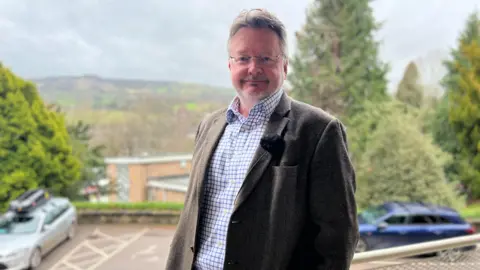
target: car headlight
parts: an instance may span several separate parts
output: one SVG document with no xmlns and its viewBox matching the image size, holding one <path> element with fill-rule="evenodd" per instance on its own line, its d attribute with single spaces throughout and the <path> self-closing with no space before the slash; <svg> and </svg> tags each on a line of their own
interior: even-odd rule
<svg viewBox="0 0 480 270">
<path fill-rule="evenodd" d="M 24 256 L 28 253 L 29 249 L 27 248 L 21 248 L 23 249 L 18 249 L 13 251 L 9 253 L 5 256 L 8 259 L 13 259 Z"/>
</svg>

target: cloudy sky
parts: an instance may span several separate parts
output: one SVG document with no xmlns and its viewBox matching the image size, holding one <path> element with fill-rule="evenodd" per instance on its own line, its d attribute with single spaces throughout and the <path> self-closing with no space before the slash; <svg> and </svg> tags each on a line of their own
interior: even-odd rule
<svg viewBox="0 0 480 270">
<path fill-rule="evenodd" d="M 258 7 L 266 8 L 277 14 L 285 23 L 289 31 L 289 42 L 293 53 L 295 46 L 294 32 L 301 28 L 305 20 L 305 11 L 311 0 L 246 0 L 242 2 L 230 0 L 184 0 L 180 1 L 152 0 L 34 0 L 0 0 L 0 60 L 19 75 L 28 78 L 61 75 L 95 74 L 106 77 L 140 78 L 162 80 L 174 80 L 224 86 L 230 86 L 227 64 L 226 42 L 229 26 L 234 16 L 242 9 Z M 401 78 L 403 70 L 408 61 L 422 59 L 422 63 L 429 63 L 422 67 L 427 73 L 439 68 L 432 64 L 440 57 L 446 56 L 450 48 L 455 45 L 459 32 L 464 26 L 466 17 L 476 8 L 480 10 L 480 0 L 377 0 L 372 5 L 377 20 L 385 22 L 383 28 L 376 36 L 382 42 L 380 57 L 391 64 L 392 68 L 389 78 L 392 86 Z M 436 77 L 426 73 L 427 79 Z"/>
</svg>

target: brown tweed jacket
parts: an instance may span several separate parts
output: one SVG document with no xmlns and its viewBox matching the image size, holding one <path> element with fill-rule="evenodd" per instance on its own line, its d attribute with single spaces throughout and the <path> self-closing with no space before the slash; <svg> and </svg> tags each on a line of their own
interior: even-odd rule
<svg viewBox="0 0 480 270">
<path fill-rule="evenodd" d="M 284 94 L 279 104 L 271 117 L 266 129 L 265 135 L 279 135 L 285 143 L 283 153 L 277 157 L 262 147 L 258 148 L 237 198 L 228 229 L 224 269 L 277 270 L 290 269 L 345 270 L 349 268 L 359 236 L 358 231 L 356 202 L 354 196 L 356 188 L 355 173 L 348 154 L 345 130 L 340 122 L 320 109 L 294 100 Z M 198 248 L 197 233 L 199 214 L 199 204 L 204 193 L 202 189 L 210 159 L 226 125 L 225 108 L 211 114 L 202 121 L 198 128 L 193 156 L 191 178 L 180 220 L 171 245 L 166 270 L 190 270 Z"/>
</svg>

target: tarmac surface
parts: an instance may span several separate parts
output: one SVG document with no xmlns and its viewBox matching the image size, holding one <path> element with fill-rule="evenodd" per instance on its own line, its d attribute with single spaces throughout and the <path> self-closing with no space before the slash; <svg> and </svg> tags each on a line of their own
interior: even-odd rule
<svg viewBox="0 0 480 270">
<path fill-rule="evenodd" d="M 165 269 L 166 256 L 168 255 L 168 250 L 175 228 L 171 226 L 154 226 L 146 227 L 134 225 L 103 225 L 99 226 L 79 226 L 77 234 L 73 240 L 64 243 L 45 257 L 39 270 L 111 270 L 154 269 Z"/>
<path fill-rule="evenodd" d="M 83 225 L 78 227 L 76 236 L 71 240 L 62 244 L 45 257 L 39 270 L 122 270 L 165 269 L 166 258 L 169 246 L 175 230 L 175 226 L 151 226 L 147 227 L 139 225 L 111 225 L 87 226 Z M 473 269 L 480 269 L 480 252 L 477 250 L 460 262 L 447 264 L 436 258 L 416 258 L 374 262 L 352 266 L 350 270 L 365 270 L 369 269 L 386 270 L 401 270 L 405 269 L 416 270 L 439 269 L 460 269 L 464 270 Z"/>
</svg>

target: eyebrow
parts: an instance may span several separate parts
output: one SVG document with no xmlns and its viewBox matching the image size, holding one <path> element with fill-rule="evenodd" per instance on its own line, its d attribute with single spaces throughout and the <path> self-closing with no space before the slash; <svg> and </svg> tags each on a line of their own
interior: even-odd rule
<svg viewBox="0 0 480 270">
<path fill-rule="evenodd" d="M 275 55 L 273 52 L 264 52 L 256 55 L 268 55 L 270 56 Z M 248 53 L 244 50 L 238 50 L 240 51 L 237 51 L 234 53 L 246 55 Z"/>
</svg>

